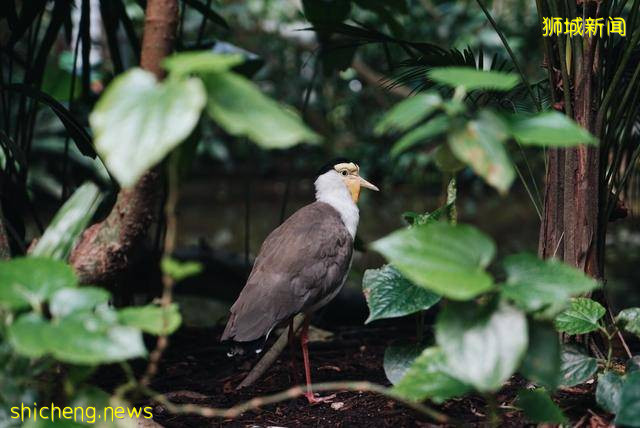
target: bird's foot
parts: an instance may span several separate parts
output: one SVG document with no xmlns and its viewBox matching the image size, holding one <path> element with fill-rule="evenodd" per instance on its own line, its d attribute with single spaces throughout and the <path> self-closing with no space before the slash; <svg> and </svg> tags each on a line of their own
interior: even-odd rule
<svg viewBox="0 0 640 428">
<path fill-rule="evenodd" d="M 309 392 L 305 394 L 305 396 L 310 404 L 313 405 L 321 403 L 330 403 L 336 396 L 336 394 L 332 394 L 328 396 L 324 397 L 315 396 L 313 393 Z"/>
</svg>

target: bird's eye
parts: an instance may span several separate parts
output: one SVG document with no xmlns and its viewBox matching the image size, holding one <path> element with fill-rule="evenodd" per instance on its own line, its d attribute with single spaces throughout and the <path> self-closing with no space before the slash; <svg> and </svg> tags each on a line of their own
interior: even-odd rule
<svg viewBox="0 0 640 428">
<path fill-rule="evenodd" d="M 346 170 L 342 170 L 341 173 L 343 176 L 347 176 L 348 174 L 348 172 Z"/>
</svg>

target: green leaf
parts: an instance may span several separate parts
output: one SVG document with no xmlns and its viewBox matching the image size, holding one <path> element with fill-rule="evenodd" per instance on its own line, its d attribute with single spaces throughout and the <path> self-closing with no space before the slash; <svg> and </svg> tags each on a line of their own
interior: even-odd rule
<svg viewBox="0 0 640 428">
<path fill-rule="evenodd" d="M 18 317 L 7 329 L 8 339 L 10 343 L 16 352 L 24 356 L 35 358 L 43 356 L 49 351 L 46 342 L 52 333 L 49 324 L 41 315 L 31 312 Z"/>
<path fill-rule="evenodd" d="M 640 355 L 637 355 L 632 357 L 628 360 L 627 361 L 625 365 L 625 369 L 626 373 L 629 373 L 635 371 L 640 371 Z"/>
<path fill-rule="evenodd" d="M 599 142 L 595 137 L 570 118 L 563 114 L 555 111 L 550 111 L 533 115 L 527 115 L 521 114 L 513 115 L 508 118 L 509 128 L 511 135 L 520 143 L 524 145 L 533 145 L 549 147 L 568 147 L 583 144 L 591 144 L 595 145 Z"/>
<path fill-rule="evenodd" d="M 560 368 L 561 361 L 560 357 L 561 351 L 559 337 L 552 324 L 548 322 L 533 321 L 535 322 L 529 322 L 529 343 L 526 355 L 520 369 L 521 374 L 531 381 L 542 385 L 551 390 L 555 389 L 559 383 L 561 375 Z"/>
<path fill-rule="evenodd" d="M 390 152 L 391 157 L 395 157 L 417 144 L 423 143 L 445 132 L 449 127 L 449 118 L 444 115 L 439 115 L 430 120 L 426 123 L 417 127 L 406 134 L 394 144 Z"/>
<path fill-rule="evenodd" d="M 577 385 L 584 382 L 592 377 L 597 372 L 597 360 L 585 354 L 577 347 L 570 345 L 564 345 L 561 355 L 561 374 L 562 378 L 561 383 L 564 386 L 569 387 Z"/>
<path fill-rule="evenodd" d="M 625 330 L 640 337 L 640 308 L 636 307 L 632 308 L 629 308 L 622 311 L 618 314 L 616 318 L 616 322 L 622 326 Z"/>
<path fill-rule="evenodd" d="M 614 422 L 618 426 L 631 426 L 636 427 L 640 426 L 640 371 L 636 371 L 627 375 L 621 392 L 619 409 Z"/>
<path fill-rule="evenodd" d="M 451 149 L 448 144 L 439 144 L 435 150 L 434 156 L 433 158 L 436 165 L 441 171 L 451 173 L 455 173 L 465 168 L 466 164 L 462 162 L 452 153 Z"/>
<path fill-rule="evenodd" d="M 532 254 L 522 253 L 506 257 L 503 263 L 507 276 L 507 282 L 500 288 L 503 296 L 514 301 L 520 307 L 529 312 L 537 311 L 553 305 L 563 308 L 566 301 L 572 296 L 588 292 L 600 286 L 596 280 L 587 276 L 583 272 L 557 260 L 542 260 Z"/>
<path fill-rule="evenodd" d="M 203 268 L 201 263 L 193 261 L 181 261 L 168 257 L 164 257 L 161 262 L 161 266 L 163 273 L 167 274 L 177 282 L 181 281 L 189 277 L 197 275 L 202 272 Z"/>
<path fill-rule="evenodd" d="M 570 307 L 558 315 L 555 320 L 555 324 L 558 331 L 570 334 L 582 334 L 597 330 L 599 327 L 598 321 L 606 313 L 606 309 L 598 303 L 588 298 L 573 298 L 570 304 Z"/>
<path fill-rule="evenodd" d="M 596 392 L 596 401 L 603 409 L 611 413 L 615 414 L 618 412 L 620 405 L 620 400 L 624 381 L 624 377 L 613 372 L 609 371 L 598 376 L 598 380 Z"/>
<path fill-rule="evenodd" d="M 447 367 L 444 354 L 440 348 L 432 347 L 424 350 L 420 356 L 415 360 L 403 378 L 392 388 L 392 392 L 404 398 L 415 401 L 422 401 L 426 399 L 430 399 L 437 403 L 441 403 L 449 398 L 462 395 L 471 389 L 469 387 L 451 376 L 447 372 Z"/>
<path fill-rule="evenodd" d="M 443 101 L 440 95 L 436 92 L 431 91 L 412 96 L 396 104 L 390 111 L 385 114 L 375 127 L 374 131 L 376 135 L 400 131 L 405 131 L 417 124 L 428 116 L 441 106 Z"/>
<path fill-rule="evenodd" d="M 436 210 L 422 214 L 410 211 L 406 212 L 402 214 L 403 219 L 409 224 L 409 227 L 422 225 L 431 223 L 446 219 L 450 215 L 450 211 L 454 203 L 450 203 L 436 209 Z"/>
<path fill-rule="evenodd" d="M 379 269 L 370 269 L 365 271 L 363 278 L 363 290 L 370 313 L 365 323 L 379 319 L 400 317 L 430 308 L 440 300 L 439 296 L 412 283 L 407 279 L 391 265 L 386 265 Z"/>
<path fill-rule="evenodd" d="M 436 222 L 397 231 L 373 243 L 372 248 L 379 252 L 405 276 L 414 283 L 443 296 L 456 300 L 468 300 L 493 288 L 493 280 L 484 270 L 495 255 L 495 245 L 492 240 L 476 228 L 466 225 L 454 225 Z"/>
<path fill-rule="evenodd" d="M 72 250 L 76 240 L 85 229 L 99 205 L 102 199 L 99 188 L 95 184 L 87 182 L 77 189 L 58 211 L 41 237 L 31 251 L 30 255 L 34 257 L 46 257 L 66 261 Z"/>
<path fill-rule="evenodd" d="M 508 91 L 517 85 L 520 79 L 516 74 L 496 71 L 482 71 L 467 67 L 441 67 L 432 69 L 427 72 L 428 78 L 438 83 L 452 87 L 464 86 L 468 90 L 482 89 L 489 90 Z"/>
<path fill-rule="evenodd" d="M 495 114 L 488 110 L 482 110 L 477 119 L 468 121 L 464 127 L 449 134 L 448 139 L 448 144 L 453 154 L 460 160 L 468 165 L 489 184 L 502 193 L 507 192 L 515 177 L 515 172 L 505 147 L 504 143 L 507 137 L 506 128 L 502 120 Z"/>
<path fill-rule="evenodd" d="M 424 347 L 416 344 L 410 345 L 388 346 L 385 350 L 383 362 L 383 366 L 387 379 L 393 384 L 397 384 L 405 375 L 415 360 L 423 351 Z"/>
<path fill-rule="evenodd" d="M 172 74 L 176 76 L 181 76 L 193 73 L 216 73 L 229 71 L 231 68 L 244 62 L 242 55 L 238 54 L 217 54 L 206 51 L 196 51 L 194 52 L 183 52 L 170 56 L 163 61 L 163 66 Z"/>
<path fill-rule="evenodd" d="M 97 103 L 89 118 L 93 130 L 96 149 L 109 170 L 123 187 L 131 187 L 150 168 L 162 160 L 170 151 L 187 138 L 199 121 L 200 113 L 206 102 L 206 93 L 200 80 L 196 78 L 184 79 L 168 79 L 161 83 L 157 82 L 153 74 L 139 69 L 133 69 L 115 78 Z"/>
<path fill-rule="evenodd" d="M 77 286 L 78 281 L 71 268 L 65 262 L 46 258 L 29 258 L 18 258 L 6 261 L 0 261 L 0 305 L 7 306 L 12 309 L 18 309 L 30 306 L 38 306 L 48 299 L 56 291 L 63 288 Z"/>
<path fill-rule="evenodd" d="M 435 326 L 436 342 L 442 349 L 446 356 L 449 369 L 448 373 L 463 382 L 473 386 L 480 391 L 496 391 L 513 374 L 520 364 L 528 343 L 526 318 L 522 312 L 515 308 L 505 304 L 490 303 L 482 306 L 475 302 L 467 302 L 463 303 L 449 302 L 439 315 Z"/>
<path fill-rule="evenodd" d="M 552 400 L 547 391 L 543 388 L 539 388 L 534 390 L 521 390 L 517 395 L 516 405 L 522 409 L 527 419 L 532 422 L 537 423 L 550 423 L 561 424 L 566 422 L 566 418 L 561 410 Z"/>
<path fill-rule="evenodd" d="M 252 82 L 241 76 L 229 72 L 203 75 L 203 79 L 209 96 L 207 106 L 208 113 L 225 131 L 234 136 L 245 136 L 264 148 L 272 149 L 279 148 L 287 148 L 302 142 L 315 143 L 320 140 L 319 136 L 308 128 L 296 113 L 289 108 L 285 108 L 273 100 L 265 96 Z"/>
<path fill-rule="evenodd" d="M 110 297 L 110 293 L 102 288 L 85 286 L 81 288 L 66 288 L 59 290 L 52 295 L 49 304 L 49 310 L 54 317 L 65 317 L 76 311 L 86 310 L 90 311 L 100 304 L 107 303 Z"/>
<path fill-rule="evenodd" d="M 171 334 L 181 325 L 181 317 L 177 304 L 171 304 L 166 311 L 166 316 L 163 306 L 149 305 L 138 307 L 130 307 L 124 308 L 118 311 L 118 318 L 119 322 L 125 325 L 136 327 L 147 333 L 158 335 L 165 334 Z"/>
</svg>

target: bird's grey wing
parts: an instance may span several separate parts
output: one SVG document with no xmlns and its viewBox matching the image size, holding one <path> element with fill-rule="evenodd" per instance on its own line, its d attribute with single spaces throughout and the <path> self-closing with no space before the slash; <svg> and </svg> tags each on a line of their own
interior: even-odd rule
<svg viewBox="0 0 640 428">
<path fill-rule="evenodd" d="M 276 325 L 294 315 L 316 305 L 339 288 L 349 268 L 353 247 L 352 238 L 337 212 L 327 204 L 316 202 L 301 209 L 270 234 L 263 244 L 246 285 L 231 310 L 231 316 L 221 340 L 232 339 L 239 342 L 253 341 L 268 334 Z"/>
</svg>

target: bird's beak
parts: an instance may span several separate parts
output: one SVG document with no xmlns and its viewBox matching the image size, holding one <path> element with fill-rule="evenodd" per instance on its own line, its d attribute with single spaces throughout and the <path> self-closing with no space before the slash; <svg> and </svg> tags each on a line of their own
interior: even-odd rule
<svg viewBox="0 0 640 428">
<path fill-rule="evenodd" d="M 360 182 L 360 186 L 362 187 L 376 191 L 379 191 L 379 188 L 361 177 L 359 177 Z"/>
</svg>

